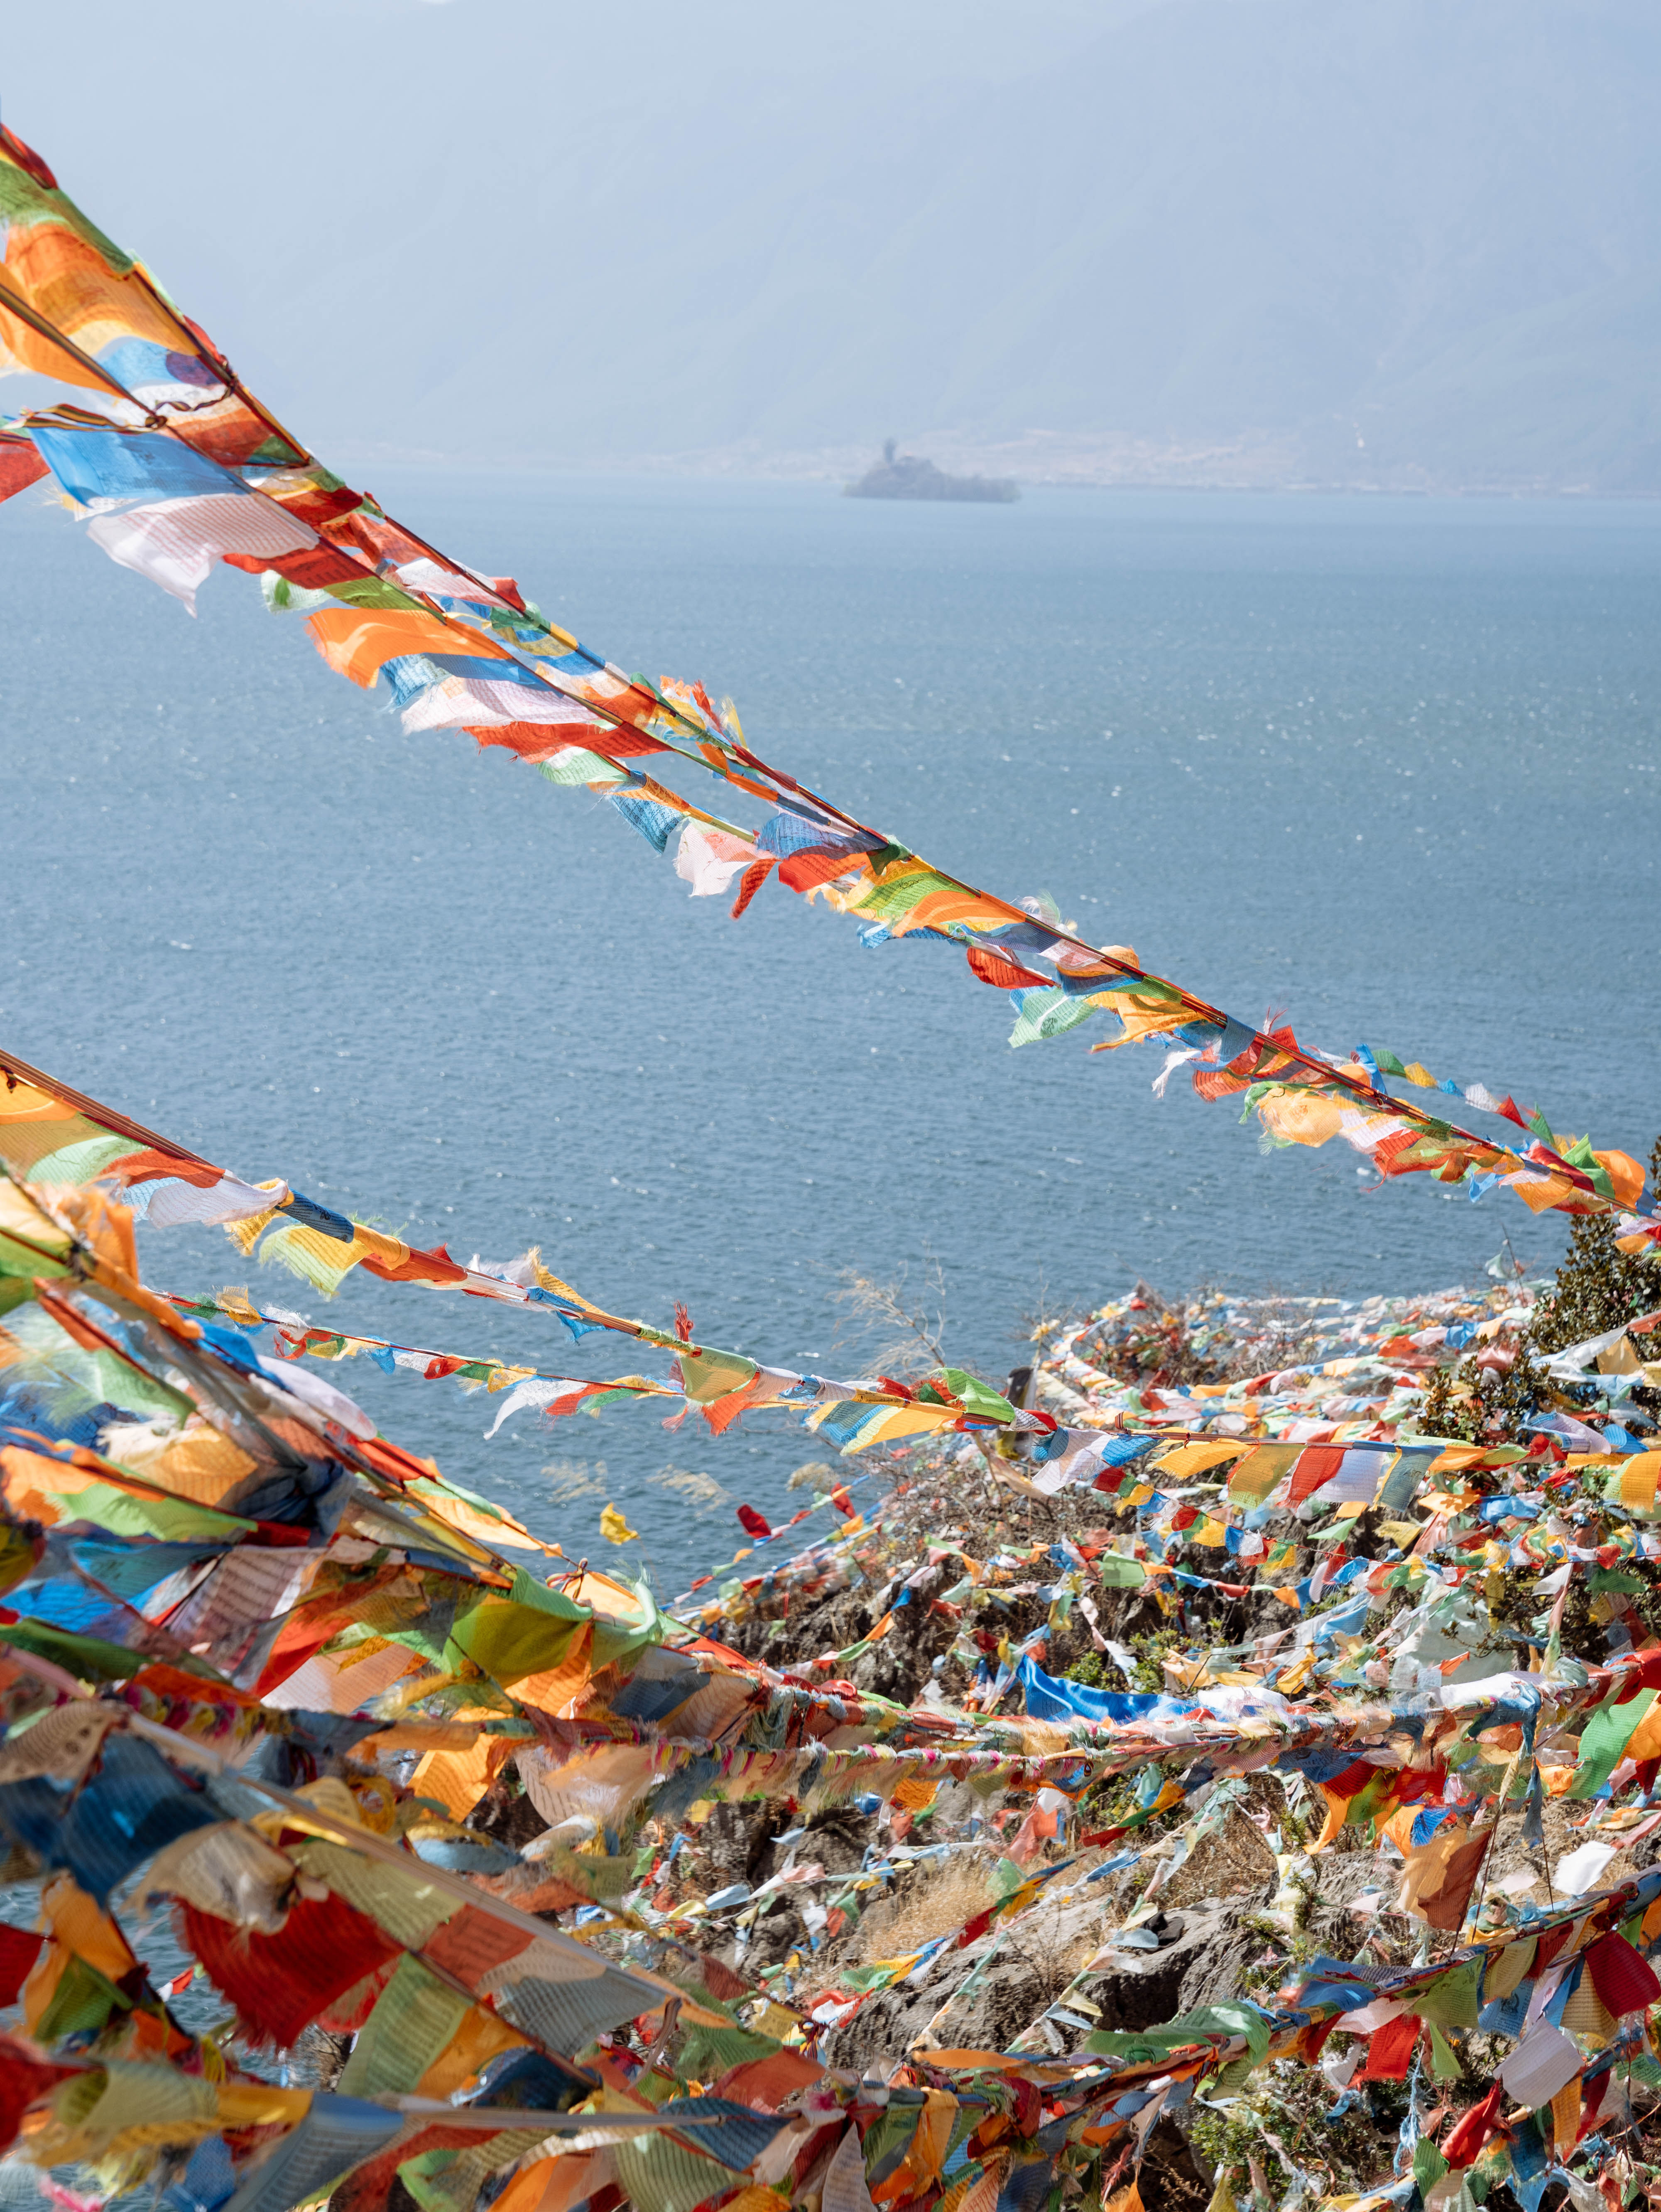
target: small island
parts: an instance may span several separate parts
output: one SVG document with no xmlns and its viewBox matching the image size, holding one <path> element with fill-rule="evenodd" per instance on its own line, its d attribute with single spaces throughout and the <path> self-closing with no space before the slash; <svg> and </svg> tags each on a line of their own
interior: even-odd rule
<svg viewBox="0 0 1661 2212">
<path fill-rule="evenodd" d="M 844 495 L 882 499 L 954 501 L 1008 503 L 1019 498 L 1019 488 L 1014 480 L 948 475 L 928 459 L 897 453 L 896 440 L 885 440 L 881 460 L 875 462 L 861 478 L 844 486 Z"/>
</svg>

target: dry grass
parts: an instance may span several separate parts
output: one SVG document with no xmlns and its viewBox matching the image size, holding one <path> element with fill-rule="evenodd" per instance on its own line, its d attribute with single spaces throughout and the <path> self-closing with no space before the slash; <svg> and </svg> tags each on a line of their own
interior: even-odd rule
<svg viewBox="0 0 1661 2212">
<path fill-rule="evenodd" d="M 1008 1948 L 1030 1964 L 1047 1993 L 1045 2002 L 1050 2002 L 1074 1980 L 1102 1948 L 1103 1929 L 1099 1924 L 1073 1929 L 1052 1919 L 1048 1926 L 1023 1930 L 1019 1922 L 1012 1935 Z"/>
<path fill-rule="evenodd" d="M 974 1856 L 951 1858 L 942 1869 L 913 1877 L 904 1893 L 873 1905 L 864 1913 L 856 1932 L 855 1949 L 858 1963 L 906 1955 L 940 1936 L 951 1932 L 988 1907 L 993 1899 L 987 1880 L 987 1863 Z"/>
<path fill-rule="evenodd" d="M 1160 1903 L 1172 1907 L 1248 1893 L 1279 1881 L 1279 1868 L 1268 1842 L 1250 1820 L 1237 1810 L 1216 1833 L 1201 1840 L 1159 1890 Z"/>
</svg>

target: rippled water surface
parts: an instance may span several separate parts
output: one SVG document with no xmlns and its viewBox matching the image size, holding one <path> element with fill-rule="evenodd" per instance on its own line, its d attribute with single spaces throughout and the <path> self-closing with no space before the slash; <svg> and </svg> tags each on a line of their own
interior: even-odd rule
<svg viewBox="0 0 1661 2212">
<path fill-rule="evenodd" d="M 1 509 L 6 857 L 0 1032 L 13 1050 L 252 1178 L 274 1176 L 419 1240 L 501 1260 L 530 1245 L 593 1300 L 666 1327 L 683 1298 L 701 1338 L 779 1363 L 848 1371 L 863 1351 L 837 1293 L 845 1270 L 921 1285 L 938 1262 L 951 1355 L 995 1376 L 1018 1358 L 1022 1314 L 1099 1299 L 1133 1278 L 1363 1292 L 1421 1288 L 1478 1273 L 1506 1224 L 1526 1260 L 1549 1261 L 1559 1237 L 1512 1200 L 1369 1183 L 1346 1147 L 1262 1154 L 1231 1107 L 1150 1095 L 1158 1047 L 1091 1056 L 1092 1029 L 1012 1054 L 1009 1006 L 939 943 L 861 950 L 852 925 L 770 887 L 739 924 L 686 889 L 610 807 L 453 734 L 406 737 L 382 703 L 328 673 L 295 618 L 266 616 L 251 582 L 224 571 L 203 592 L 198 621 L 88 544 L 34 491 Z M 1661 1121 L 1654 1048 L 1661 511 L 1650 507 L 1031 492 L 1016 507 L 879 505 L 813 486 L 462 477 L 368 471 L 376 495 L 430 540 L 524 589 L 618 663 L 733 694 L 756 750 L 966 879 L 1013 897 L 1047 889 L 1085 931 L 1253 1019 L 1273 1009 L 1325 1048 L 1368 1042 L 1542 1104 L 1557 1128 L 1646 1154 Z M 776 1514 L 813 1441 L 792 1430 L 665 1435 L 644 1407 L 549 1424 L 524 1415 L 487 1445 L 490 1401 L 358 1363 L 331 1370 L 394 1435 L 583 1552 L 608 1498 L 625 1508 L 667 1589 L 733 1548 L 738 1499 Z M 353 1278 L 332 1308 L 281 1271 L 253 1272 L 255 1296 L 401 1341 L 599 1375 L 648 1364 L 624 1340 L 569 1344 L 551 1320 Z M 178 1291 L 250 1279 L 219 1233 L 144 1232 L 151 1279 Z"/>
</svg>

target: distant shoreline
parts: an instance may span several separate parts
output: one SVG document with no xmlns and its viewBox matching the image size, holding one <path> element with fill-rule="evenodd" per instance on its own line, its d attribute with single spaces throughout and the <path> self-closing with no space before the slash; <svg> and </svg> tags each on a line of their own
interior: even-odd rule
<svg viewBox="0 0 1661 2212">
<path fill-rule="evenodd" d="M 355 472 L 386 467 L 430 471 L 435 475 L 531 476 L 816 486 L 841 497 L 846 472 L 830 466 L 800 466 L 758 460 L 739 465 L 703 461 L 702 457 L 528 455 L 504 457 L 438 453 L 430 449 L 356 447 L 344 440 L 330 448 L 335 461 Z M 1425 502 L 1477 501 L 1652 505 L 1661 500 L 1661 489 L 1617 489 L 1594 485 L 1488 483 L 1399 483 L 1354 480 L 1289 480 L 1138 477 L 1094 477 L 1072 475 L 1015 475 L 1020 490 L 1120 494 L 1247 495 L 1280 497 L 1398 499 Z"/>
</svg>

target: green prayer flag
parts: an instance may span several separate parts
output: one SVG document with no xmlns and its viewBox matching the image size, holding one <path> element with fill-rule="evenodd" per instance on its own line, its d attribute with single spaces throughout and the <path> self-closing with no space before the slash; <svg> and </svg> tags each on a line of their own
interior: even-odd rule
<svg viewBox="0 0 1661 2212">
<path fill-rule="evenodd" d="M 1412 2159 L 1412 2172 L 1421 2195 L 1427 2194 L 1449 2169 L 1446 2160 L 1428 2136 L 1421 2136 L 1415 2144 Z M 1437 2078 L 1449 2078 L 1442 2075 L 1439 2066 L 1436 2068 Z M 1454 2069 L 1457 2075 L 1457 2066 L 1455 2061 Z"/>
<path fill-rule="evenodd" d="M 114 2010 L 131 2011 L 132 2002 L 98 1969 L 72 1952 L 33 2033 L 42 2041 L 52 2045 L 73 2034 L 103 2031 Z"/>
<path fill-rule="evenodd" d="M 340 2095 L 371 2100 L 414 2093 L 421 2078 L 447 2049 L 472 2006 L 468 1998 L 451 1990 L 416 1958 L 405 1954 L 382 1990 L 341 2073 L 338 2086 Z"/>
<path fill-rule="evenodd" d="M 640 2212 L 690 2212 L 713 2195 L 730 2190 L 733 2185 L 730 2170 L 662 2134 L 650 2134 L 616 2145 L 612 2154 L 618 2181 L 627 2200 Z"/>
<path fill-rule="evenodd" d="M 204 1540 L 231 1545 L 256 1528 L 254 1521 L 223 1513 L 182 1498 L 137 1495 L 112 1485 L 92 1481 L 76 1489 L 68 1506 L 75 1519 L 88 1521 L 115 1536 L 186 1542 Z M 50 1491 L 49 1476 L 40 1486 Z"/>
<path fill-rule="evenodd" d="M 626 773 L 608 759 L 587 749 L 575 748 L 555 759 L 538 763 L 538 773 L 543 778 L 558 785 L 582 785 L 602 782 L 621 782 L 626 780 Z"/>
<path fill-rule="evenodd" d="M 966 1413 L 977 1418 L 1006 1421 L 1013 1419 L 1015 1410 L 1010 1402 L 974 1376 L 960 1369 L 947 1367 L 941 1370 L 941 1380 L 962 1403 Z"/>
<path fill-rule="evenodd" d="M 676 2069 L 683 2079 L 692 2078 L 705 2081 L 717 2078 L 736 2066 L 770 2056 L 782 2047 L 778 2039 L 737 2027 L 713 2027 L 694 2022 L 686 2030 L 676 2056 Z M 701 1996 L 699 2002 L 706 2004 L 707 1999 Z"/>
<path fill-rule="evenodd" d="M 1091 1018 L 1097 1010 L 1087 998 L 1071 997 L 1058 987 L 1033 988 L 1021 994 L 1019 1012 L 1009 1040 L 1012 1047 L 1050 1039 Z"/>
<path fill-rule="evenodd" d="M 1147 1579 L 1147 1569 L 1138 1561 L 1110 1553 L 1104 1555 L 1095 1563 L 1098 1579 L 1102 1587 L 1112 1589 L 1141 1587 Z"/>
<path fill-rule="evenodd" d="M 1646 1688 L 1623 1704 L 1605 1704 L 1594 1712 L 1582 1732 L 1576 1777 L 1566 1795 L 1572 1799 L 1583 1800 L 1593 1797 L 1619 1763 L 1639 1723 L 1655 1701 L 1658 1692 Z"/>
<path fill-rule="evenodd" d="M 494 1680 L 508 1686 L 526 1676 L 552 1669 L 562 1662 L 581 1626 L 592 1618 L 588 1610 L 520 1571 L 516 1572 L 510 1597 L 490 1594 L 457 1614 L 450 1636 L 451 1644 Z"/>
<path fill-rule="evenodd" d="M 103 1638 L 75 1633 L 26 1618 L 4 1626 L 4 1639 L 12 1645 L 52 1661 L 82 1680 L 103 1681 L 127 1680 L 150 1662 L 147 1653 L 131 1650 Z M 181 1653 L 169 1663 L 210 1683 L 219 1683 L 223 1679 L 198 1656 Z"/>
<path fill-rule="evenodd" d="M 486 2178 L 532 2152 L 546 2138 L 540 2130 L 509 2130 L 484 2138 L 471 2148 L 453 2148 L 418 2154 L 399 2166 L 398 2178 L 423 2212 L 472 2212 Z"/>
<path fill-rule="evenodd" d="M 680 1356 L 681 1374 L 686 1395 L 699 1405 L 709 1403 L 739 1389 L 753 1378 L 758 1370 L 756 1364 L 735 1353 L 683 1350 Z"/>
<path fill-rule="evenodd" d="M 1459 2060 L 1445 2039 L 1439 2027 L 1427 2024 L 1427 2031 L 1431 2048 L 1433 2077 L 1439 2081 L 1446 2081 L 1459 2079 L 1462 2070 Z"/>
<path fill-rule="evenodd" d="M 32 1182 L 81 1185 L 90 1182 L 113 1161 L 133 1152 L 136 1147 L 131 1136 L 100 1135 L 82 1139 L 42 1158 L 28 1170 Z M 44 1267 L 36 1272 L 55 1273 L 60 1270 Z"/>
<path fill-rule="evenodd" d="M 1474 2027 L 1478 2025 L 1482 1960 L 1470 1960 L 1450 1970 L 1411 1998 L 1413 2008 L 1427 2021 L 1445 2027 Z"/>
</svg>

